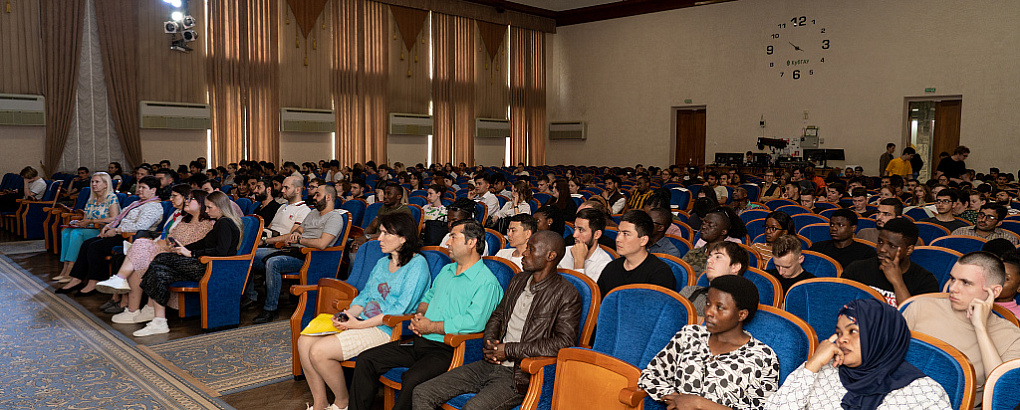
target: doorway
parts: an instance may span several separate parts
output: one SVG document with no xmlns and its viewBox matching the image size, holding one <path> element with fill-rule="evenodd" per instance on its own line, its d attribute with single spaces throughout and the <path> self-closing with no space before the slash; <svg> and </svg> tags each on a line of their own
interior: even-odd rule
<svg viewBox="0 0 1020 410">
<path fill-rule="evenodd" d="M 675 131 L 674 160 L 673 164 L 684 166 L 692 165 L 701 167 L 705 165 L 706 133 L 706 126 L 707 110 L 703 105 L 696 107 L 674 107 L 674 127 Z"/>
<path fill-rule="evenodd" d="M 962 107 L 962 96 L 935 98 L 906 98 L 906 105 L 907 110 L 905 127 L 907 144 L 912 145 L 925 163 L 919 173 L 918 179 L 923 182 L 931 178 L 939 160 L 939 153 L 943 152 L 952 153 L 955 147 L 959 145 Z"/>
</svg>

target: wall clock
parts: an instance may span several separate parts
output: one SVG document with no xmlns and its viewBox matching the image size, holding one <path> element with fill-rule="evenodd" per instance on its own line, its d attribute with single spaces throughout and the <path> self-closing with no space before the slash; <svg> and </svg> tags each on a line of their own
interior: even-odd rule
<svg viewBox="0 0 1020 410">
<path fill-rule="evenodd" d="M 780 78 L 796 81 L 812 77 L 826 65 L 826 57 L 832 45 L 830 41 L 827 27 L 813 17 L 800 15 L 794 16 L 772 26 L 767 32 L 765 51 L 770 71 Z"/>
</svg>

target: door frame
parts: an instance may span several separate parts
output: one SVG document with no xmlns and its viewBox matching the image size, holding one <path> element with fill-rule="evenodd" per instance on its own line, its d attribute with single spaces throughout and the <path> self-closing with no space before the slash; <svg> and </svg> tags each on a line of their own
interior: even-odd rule
<svg viewBox="0 0 1020 410">
<path fill-rule="evenodd" d="M 677 141 L 676 143 L 677 131 L 677 115 L 679 111 L 695 111 L 704 109 L 706 112 L 706 151 L 707 149 L 707 133 L 708 128 L 707 117 L 707 105 L 683 105 L 679 106 L 672 106 L 670 110 L 670 145 L 669 162 L 671 166 L 676 159 Z M 705 161 L 708 162 L 707 151 L 704 157 L 706 157 Z"/>
<path fill-rule="evenodd" d="M 910 127 L 909 123 L 910 111 L 910 103 L 915 102 L 927 102 L 958 101 L 962 102 L 963 98 L 962 94 L 952 94 L 948 95 L 932 95 L 908 96 L 904 97 L 901 116 L 901 139 L 898 145 L 898 153 L 893 154 L 897 158 L 903 148 L 910 145 Z M 931 150 L 929 158 L 924 158 L 925 163 L 929 165 L 930 175 L 934 175 L 934 168 L 938 165 L 934 162 L 938 157 L 938 153 Z M 932 135 L 931 145 L 934 146 L 934 135 Z"/>
</svg>

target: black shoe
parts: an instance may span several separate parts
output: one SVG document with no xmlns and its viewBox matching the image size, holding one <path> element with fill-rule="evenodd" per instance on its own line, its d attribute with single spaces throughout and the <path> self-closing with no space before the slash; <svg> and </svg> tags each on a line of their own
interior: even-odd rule
<svg viewBox="0 0 1020 410">
<path fill-rule="evenodd" d="M 120 304 L 118 303 L 114 303 L 113 305 L 107 308 L 101 310 L 105 313 L 112 314 L 116 314 L 120 313 L 124 311 L 124 307 L 120 306 Z"/>
<path fill-rule="evenodd" d="M 240 305 L 240 309 L 243 310 L 247 310 L 256 306 L 257 306 L 258 302 L 256 299 L 252 299 L 245 297 L 242 296 L 242 300 Z"/>
<path fill-rule="evenodd" d="M 56 289 L 53 293 L 60 294 L 68 294 L 76 291 L 83 288 L 86 284 L 87 283 L 83 282 L 70 288 L 64 288 Z"/>
<path fill-rule="evenodd" d="M 257 317 L 253 319 L 252 324 L 261 324 L 268 323 L 274 320 L 277 315 L 277 311 L 271 311 L 263 310 Z"/>
<path fill-rule="evenodd" d="M 119 302 L 117 302 L 112 299 L 109 300 L 99 307 L 100 312 L 101 311 L 105 311 L 112 308 L 116 306 L 119 307 Z M 118 314 L 122 309 L 117 312 Z"/>
</svg>

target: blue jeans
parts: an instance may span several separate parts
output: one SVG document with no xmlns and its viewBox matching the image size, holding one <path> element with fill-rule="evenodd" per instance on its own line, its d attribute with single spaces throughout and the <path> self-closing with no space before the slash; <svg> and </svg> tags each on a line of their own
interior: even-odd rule
<svg viewBox="0 0 1020 410">
<path fill-rule="evenodd" d="M 263 262 L 266 256 L 279 251 L 274 248 L 258 248 L 255 253 L 253 264 L 253 269 L 259 270 L 265 272 L 266 292 L 266 300 L 263 309 L 269 311 L 273 311 L 277 310 L 279 296 L 282 284 L 282 274 L 294 272 L 298 272 L 304 264 L 304 260 L 290 256 L 284 255 L 271 256 L 267 261 Z M 257 296 L 252 286 L 247 293 L 248 298 L 255 299 Z"/>
</svg>

